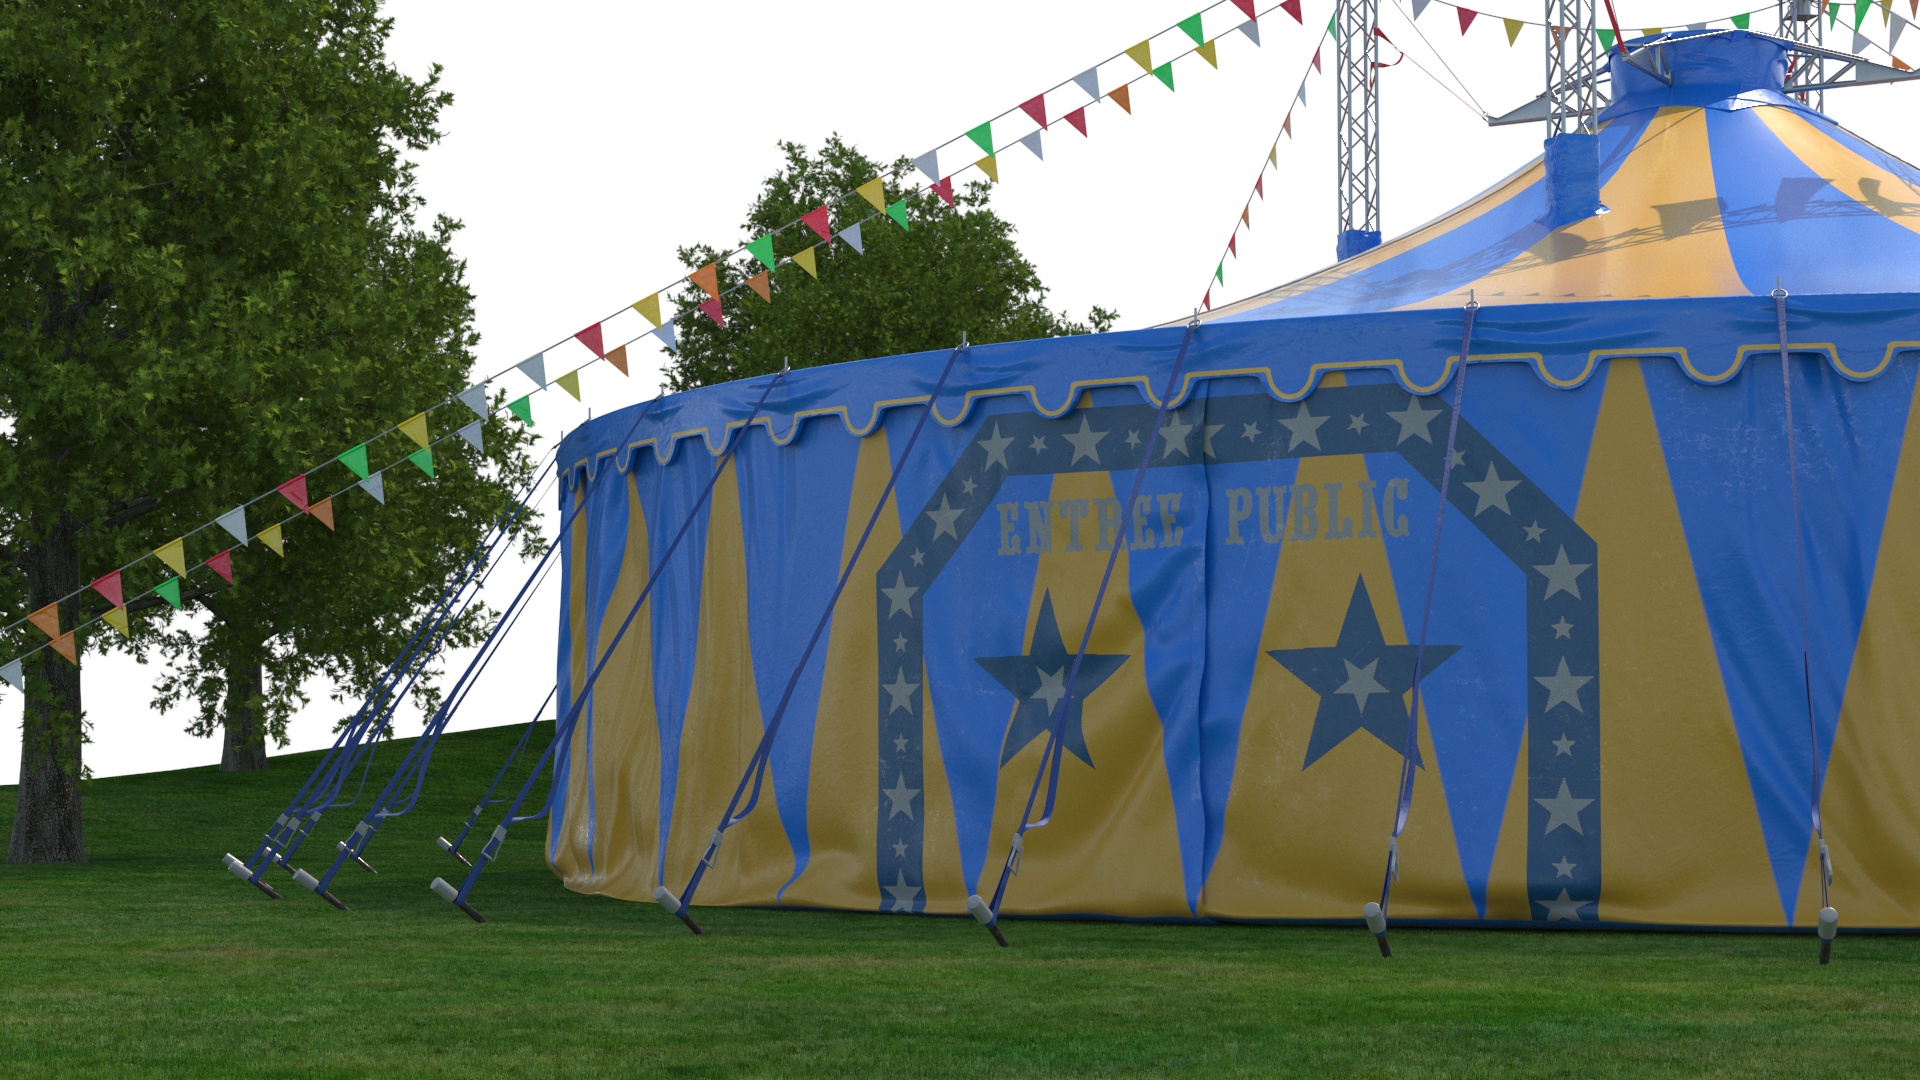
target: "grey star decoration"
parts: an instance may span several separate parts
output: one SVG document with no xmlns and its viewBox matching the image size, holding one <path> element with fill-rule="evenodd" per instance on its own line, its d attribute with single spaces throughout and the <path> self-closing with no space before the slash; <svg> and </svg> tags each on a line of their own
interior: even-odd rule
<svg viewBox="0 0 1920 1080">
<path fill-rule="evenodd" d="M 1098 443 L 1109 433 L 1104 431 L 1092 431 L 1087 416 L 1082 415 L 1079 432 L 1065 434 L 1064 438 L 1072 445 L 1074 451 L 1070 463 L 1077 463 L 1085 458 L 1099 465 Z"/>
<path fill-rule="evenodd" d="M 1504 513 L 1511 514 L 1507 496 L 1521 482 L 1517 480 L 1505 480 L 1498 475 L 1496 464 L 1489 462 L 1485 478 L 1479 481 L 1467 481 L 1464 485 L 1478 497 L 1478 504 L 1474 512 L 1476 516 L 1491 508 L 1497 508 Z"/>
<path fill-rule="evenodd" d="M 1026 655 L 976 658 L 976 662 L 1015 697 L 1017 704 L 1004 739 L 1001 758 L 1002 767 L 1036 738 L 1046 734 L 1067 694 L 1066 679 L 1075 655 L 1063 643 L 1049 592 L 1044 597 Z M 1128 656 L 1088 653 L 1083 658 L 1071 699 L 1065 702 L 1061 737 L 1065 749 L 1092 766 L 1082 723 L 1083 702 L 1124 664 Z"/>
<path fill-rule="evenodd" d="M 1571 828 L 1576 834 L 1585 835 L 1579 815 L 1585 808 L 1593 803 L 1594 799 L 1573 799 L 1567 780 L 1562 779 L 1558 793 L 1552 798 L 1534 798 L 1535 802 L 1548 811 L 1549 818 L 1542 835 L 1550 834 L 1556 829 L 1564 826 Z"/>
<path fill-rule="evenodd" d="M 1564 544 L 1559 548 L 1555 561 L 1550 564 L 1533 566 L 1536 570 L 1546 576 L 1548 582 L 1544 599 L 1548 599 L 1561 592 L 1567 593 L 1576 599 L 1582 599 L 1578 583 L 1579 576 L 1593 565 L 1569 562 Z"/>
<path fill-rule="evenodd" d="M 1012 437 L 1003 437 L 996 422 L 990 438 L 976 442 L 987 452 L 987 469 L 997 463 L 1004 469 L 1008 467 L 1006 452 L 1013 441 Z"/>
</svg>

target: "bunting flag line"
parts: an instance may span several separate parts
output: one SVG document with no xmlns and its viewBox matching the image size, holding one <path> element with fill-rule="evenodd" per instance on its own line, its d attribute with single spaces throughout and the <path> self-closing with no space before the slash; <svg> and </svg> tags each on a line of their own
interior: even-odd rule
<svg viewBox="0 0 1920 1080">
<path fill-rule="evenodd" d="M 282 525 L 277 522 L 264 529 L 257 536 L 265 545 L 277 555 L 284 557 L 284 543 Z"/>
<path fill-rule="evenodd" d="M 710 262 L 685 276 L 686 278 L 714 299 L 718 299 L 720 293 L 718 284 L 716 263 Z"/>
<path fill-rule="evenodd" d="M 540 388 L 546 387 L 544 352 L 535 354 L 520 362 L 516 367 Z"/>
<path fill-rule="evenodd" d="M 621 345 L 608 352 L 604 358 L 623 376 L 629 376 L 628 361 L 626 350 L 626 345 Z M 486 415 L 482 414 L 481 419 L 485 419 Z"/>
<path fill-rule="evenodd" d="M 864 255 L 860 223 L 854 223 L 841 232 L 837 238 L 849 244 L 857 254 Z M 713 317 L 718 321 L 717 313 L 708 313 Z"/>
<path fill-rule="evenodd" d="M 280 484 L 277 491 L 298 509 L 305 513 L 309 508 L 307 485 L 304 473 Z"/>
<path fill-rule="evenodd" d="M 582 401 L 579 384 L 579 373 L 577 369 L 566 373 L 555 380 L 556 384 L 568 393 L 577 401 Z"/>
<path fill-rule="evenodd" d="M 774 239 L 772 234 L 766 234 L 747 245 L 747 251 L 769 270 L 775 269 L 777 265 L 774 249 Z"/>
<path fill-rule="evenodd" d="M 330 532 L 335 530 L 332 502 L 332 497 L 327 496 L 312 504 L 310 510 L 311 516 L 322 523 Z"/>
<path fill-rule="evenodd" d="M 384 473 L 373 473 L 358 485 L 371 496 L 381 505 L 385 505 L 386 499 L 384 489 Z"/>
<path fill-rule="evenodd" d="M 763 270 L 747 279 L 746 283 L 753 292 L 765 302 L 772 303 L 770 271 Z"/>
<path fill-rule="evenodd" d="M 885 193 L 883 180 L 877 177 L 855 188 L 855 192 L 863 198 L 878 211 L 885 211 Z"/>
<path fill-rule="evenodd" d="M 803 215 L 800 220 L 808 226 L 823 241 L 831 241 L 829 213 L 828 207 L 822 206 Z"/>
<path fill-rule="evenodd" d="M 244 546 L 247 542 L 249 536 L 246 520 L 246 515 L 244 505 L 216 518 L 217 524 L 235 538 L 236 542 Z M 362 454 L 361 460 L 364 461 L 364 443 L 361 448 Z M 117 581 L 117 571 L 115 576 Z"/>
<path fill-rule="evenodd" d="M 701 302 L 698 306 L 700 311 L 721 328 L 725 329 L 725 323 L 721 301 L 717 297 Z"/>
<path fill-rule="evenodd" d="M 793 264 L 798 266 L 811 277 L 817 279 L 819 275 L 816 261 L 815 246 L 810 246 L 794 254 L 790 259 Z"/>
<path fill-rule="evenodd" d="M 433 452 L 430 447 L 415 451 L 408 456 L 408 460 L 418 468 L 430 478 L 435 477 Z"/>
<path fill-rule="evenodd" d="M 57 602 L 44 606 L 30 613 L 27 617 L 29 622 L 50 638 L 60 637 L 58 606 Z"/>
<path fill-rule="evenodd" d="M 117 570 L 92 582 L 90 587 L 109 602 L 112 607 L 117 608 L 124 607 L 124 597 L 121 571 Z"/>
<path fill-rule="evenodd" d="M 1044 160 L 1044 154 L 1042 148 L 1040 131 L 1036 131 L 1019 139 L 1019 143 L 1033 154 L 1038 160 Z"/>
<path fill-rule="evenodd" d="M 178 577 L 164 579 L 151 591 L 164 600 L 176 610 L 183 610 L 183 599 L 181 587 L 182 578 Z"/>
<path fill-rule="evenodd" d="M 477 383 L 456 395 L 457 399 L 479 418 L 484 419 L 490 414 L 487 405 L 487 388 L 485 383 Z M 622 345 L 617 351 L 624 353 Z"/>
<path fill-rule="evenodd" d="M 177 575 L 184 575 L 186 571 L 184 544 L 183 538 L 177 538 L 154 550 L 153 554 L 165 565 L 174 570 Z"/>
<path fill-rule="evenodd" d="M 102 614 L 102 619 L 120 633 L 125 638 L 131 638 L 128 614 L 124 606 L 115 606 Z"/>
<path fill-rule="evenodd" d="M 231 550 L 227 549 L 219 552 L 205 561 L 205 565 L 230 584 L 234 582 L 232 569 Z"/>
<path fill-rule="evenodd" d="M 523 423 L 531 426 L 533 422 L 530 405 L 530 395 L 526 395 L 509 403 L 509 411 Z"/>
<path fill-rule="evenodd" d="M 657 329 L 661 326 L 661 311 L 658 292 L 632 303 L 631 308 L 645 318 Z"/>
<path fill-rule="evenodd" d="M 597 322 L 575 333 L 574 338 L 589 349 L 597 359 L 604 356 L 604 347 L 601 322 Z M 767 239 L 769 251 L 771 248 L 771 237 Z M 753 249 L 750 244 L 749 250 Z"/>
<path fill-rule="evenodd" d="M 477 420 L 456 430 L 457 434 L 468 443 L 477 451 L 484 453 L 484 443 L 483 426 L 481 421 Z"/>
</svg>

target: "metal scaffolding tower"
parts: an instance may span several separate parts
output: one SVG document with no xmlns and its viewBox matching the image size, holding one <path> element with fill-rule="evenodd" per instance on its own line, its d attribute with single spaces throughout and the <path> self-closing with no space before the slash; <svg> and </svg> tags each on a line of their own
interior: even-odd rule
<svg viewBox="0 0 1920 1080">
<path fill-rule="evenodd" d="M 1825 4 L 1818 0 L 1778 0 L 1778 10 L 1780 25 L 1779 36 L 1784 39 L 1818 48 L 1823 47 Z M 1824 89 L 1807 90 L 1797 89 L 1825 83 L 1825 61 L 1820 56 L 1796 55 L 1786 83 L 1786 92 L 1817 111 L 1824 112 Z"/>
<path fill-rule="evenodd" d="M 1597 83 L 1603 60 L 1596 28 L 1597 15 L 1594 0 L 1545 0 L 1545 20 L 1548 30 L 1546 48 L 1546 70 L 1548 137 L 1570 133 L 1592 133 L 1595 129 L 1595 118 L 1601 106 Z"/>
<path fill-rule="evenodd" d="M 1374 32 L 1377 22 L 1378 0 L 1339 0 L 1335 18 L 1336 52 L 1338 228 L 1337 257 L 1343 261 L 1380 244 L 1380 166 L 1379 155 L 1380 111 L 1377 72 L 1378 47 Z"/>
</svg>

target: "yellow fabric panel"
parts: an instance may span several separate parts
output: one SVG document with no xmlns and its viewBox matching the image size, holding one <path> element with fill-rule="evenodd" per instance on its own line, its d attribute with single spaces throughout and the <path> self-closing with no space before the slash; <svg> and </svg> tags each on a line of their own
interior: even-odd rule
<svg viewBox="0 0 1920 1080">
<path fill-rule="evenodd" d="M 815 723 L 809 787 L 808 830 L 810 861 L 782 899 L 785 904 L 856 910 L 876 910 L 882 902 L 875 871 L 878 802 L 877 701 L 876 574 L 901 537 L 897 513 L 883 512 L 837 606 L 829 632 L 820 701 Z M 841 564 L 844 568 L 886 484 L 892 463 L 884 427 L 878 427 L 861 441 L 848 513 Z"/>
<path fill-rule="evenodd" d="M 1835 871 L 1832 894 L 1843 925 L 1920 926 L 1920 731 L 1913 718 L 1912 707 L 1920 695 L 1920 591 L 1920 574 L 1908 539 L 1920 534 L 1920 450 L 1910 420 L 1892 490 L 1879 554 L 1823 790 L 1823 820 Z M 1796 923 L 1813 925 L 1818 906 L 1817 861 L 1810 860 L 1800 891 Z"/>
<path fill-rule="evenodd" d="M 1490 920 L 1528 920 L 1536 917 L 1538 913 L 1529 899 L 1527 883 L 1527 860 L 1529 839 L 1528 758 L 1529 743 L 1524 733 L 1520 742 L 1508 799 L 1487 884 L 1485 917 Z"/>
<path fill-rule="evenodd" d="M 1601 740 L 1604 883 L 1601 912 L 1607 920 L 1700 925 L 1777 925 L 1784 921 L 1746 771 L 1639 360 L 1611 360 L 1576 518 L 1597 542 L 1600 554 L 1601 685 L 1606 688 Z"/>
<path fill-rule="evenodd" d="M 1128 587 L 1128 557 L 1123 550 L 1118 560 L 1087 651 L 1128 656 L 1123 666 L 1083 700 L 1083 731 L 1094 768 L 1066 753 L 1052 825 L 1028 832 L 1020 875 L 1009 884 L 1003 909 L 1012 914 L 1099 912 L 1128 917 L 1191 916 L 1183 885 L 1181 854 L 1163 751 L 1160 721 L 1145 683 L 1144 636 Z M 1061 636 L 1070 651 L 1078 650 L 1107 556 L 1092 549 L 1069 553 L 1062 547 L 1040 556 L 1024 639 L 1030 648 L 1044 595 L 1050 592 Z M 1036 738 L 1001 768 L 987 856 L 976 888 L 989 895 L 1004 864 L 1014 830 L 1018 827 L 1047 739 Z M 1052 484 L 1052 499 L 1102 499 L 1116 497 L 1108 473 L 1057 474 Z M 1015 705 L 1009 696 L 1006 711 L 1011 718 Z"/>
<path fill-rule="evenodd" d="M 679 770 L 665 863 L 668 886 L 680 895 L 721 820 L 763 732 L 751 655 L 746 591 L 745 550 L 735 470 L 730 468 L 719 475 L 708 504 L 707 550 L 701 591 L 699 632 L 691 694 L 680 740 Z M 773 776 L 768 770 L 757 810 L 729 831 L 696 896 L 701 905 L 772 904 L 794 871 L 794 854 L 777 811 Z"/>
<path fill-rule="evenodd" d="M 1823 177 L 1841 192 L 1853 197 L 1907 229 L 1920 233 L 1920 194 L 1903 178 L 1886 170 L 1830 137 L 1815 124 L 1792 110 L 1774 107 L 1751 110 L 1815 176 Z"/>
<path fill-rule="evenodd" d="M 1362 730 L 1301 771 L 1320 698 L 1265 652 L 1274 649 L 1325 647 L 1338 635 L 1358 578 L 1364 580 L 1387 644 L 1407 644 L 1400 605 L 1381 538 L 1285 543 L 1268 599 L 1266 623 L 1244 718 L 1219 853 L 1204 888 L 1204 913 L 1229 918 L 1357 918 L 1364 903 L 1377 898 L 1385 867 L 1400 770 L 1400 752 Z M 1464 880 L 1423 708 L 1417 738 L 1425 768 L 1417 771 L 1408 828 L 1400 840 L 1401 868 L 1390 911 L 1400 917 L 1474 918 L 1477 914 Z M 1302 459 L 1296 480 L 1301 483 L 1341 483 L 1350 491 L 1369 476 L 1364 456 Z"/>
<path fill-rule="evenodd" d="M 1733 262 L 1721 219 L 1703 108 L 1663 109 L 1649 124 L 1632 154 L 1602 188 L 1601 201 L 1611 211 L 1555 230 L 1523 255 L 1471 283 L 1482 302 L 1494 298 L 1581 299 L 1749 295 Z M 1412 308 L 1457 307 L 1467 292 L 1465 287 L 1408 307 Z"/>
<path fill-rule="evenodd" d="M 934 712 L 932 694 L 925 694 L 921 699 L 924 705 L 922 744 L 924 748 L 922 805 L 925 813 L 922 867 L 925 912 L 959 915 L 965 912 L 969 889 L 961 866 L 956 817 L 938 738 L 938 722 Z M 926 685 L 924 666 L 920 676 L 922 686 Z"/>
<path fill-rule="evenodd" d="M 551 866 L 569 888 L 585 886 L 588 870 L 589 807 L 583 773 L 577 774 L 581 782 L 570 785 L 559 806 L 563 813 L 549 819 L 548 838 Z M 589 546 L 588 514 L 582 512 L 574 521 L 562 558 L 570 560 L 568 589 L 564 600 L 570 635 L 570 684 L 576 694 L 585 681 L 587 668 L 586 617 L 586 574 Z M 584 724 L 577 724 L 568 747 L 571 761 L 585 765 L 587 744 Z M 585 483 L 575 487 L 574 506 L 582 502 Z M 572 703 L 560 701 L 556 707 L 562 717 Z M 555 830 L 564 828 L 565 834 L 556 837 Z"/>
</svg>

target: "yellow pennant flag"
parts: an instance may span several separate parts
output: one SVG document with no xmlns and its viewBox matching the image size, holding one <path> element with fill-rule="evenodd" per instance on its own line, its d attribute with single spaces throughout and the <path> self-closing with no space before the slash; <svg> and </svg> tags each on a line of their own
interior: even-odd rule
<svg viewBox="0 0 1920 1080">
<path fill-rule="evenodd" d="M 885 193 L 882 178 L 876 178 L 856 188 L 856 192 L 872 205 L 876 210 L 884 213 L 886 208 Z"/>
<path fill-rule="evenodd" d="M 277 555 L 284 557 L 284 549 L 281 523 L 276 523 L 269 526 L 258 534 L 258 538 L 270 548 Z"/>
<path fill-rule="evenodd" d="M 581 400 L 578 369 L 566 373 L 555 380 L 556 384 L 563 388 L 577 400 Z"/>
<path fill-rule="evenodd" d="M 404 421 L 399 425 L 399 429 L 420 446 L 427 447 L 431 441 L 426 416 L 423 411 Z"/>
<path fill-rule="evenodd" d="M 655 293 L 633 303 L 631 307 L 643 316 L 657 329 L 662 325 L 659 295 Z"/>
<path fill-rule="evenodd" d="M 1210 40 L 1193 50 L 1209 63 L 1213 68 L 1218 69 L 1216 41 Z"/>
<path fill-rule="evenodd" d="M 124 607 L 114 607 L 105 612 L 102 617 L 104 621 L 114 628 L 125 637 L 130 637 L 130 630 L 127 611 Z"/>
<path fill-rule="evenodd" d="M 1277 160 L 1277 141 L 1270 147 L 1269 160 L 1270 164 L 1277 169 L 1278 165 Z M 1290 111 L 1287 115 L 1287 125 L 1290 130 Z"/>
<path fill-rule="evenodd" d="M 1137 63 L 1144 72 L 1152 73 L 1153 67 L 1151 57 L 1150 40 L 1144 40 L 1126 49 L 1125 53 Z"/>
<path fill-rule="evenodd" d="M 795 253 L 791 258 L 791 262 L 798 266 L 814 278 L 818 279 L 817 260 L 814 245 Z"/>
<path fill-rule="evenodd" d="M 978 160 L 975 165 L 995 183 L 999 181 L 996 159 L 991 155 Z"/>
<path fill-rule="evenodd" d="M 163 546 L 154 550 L 153 554 L 178 575 L 184 577 L 186 573 L 183 539 L 176 538 Z"/>
<path fill-rule="evenodd" d="M 1664 27 L 1653 27 L 1649 28 L 1643 28 L 1641 32 L 1643 36 L 1650 37 L 1656 36 L 1664 32 Z"/>
<path fill-rule="evenodd" d="M 1510 48 L 1514 45 L 1524 25 L 1523 20 L 1506 17 L 1503 21 L 1509 41 Z"/>
</svg>

